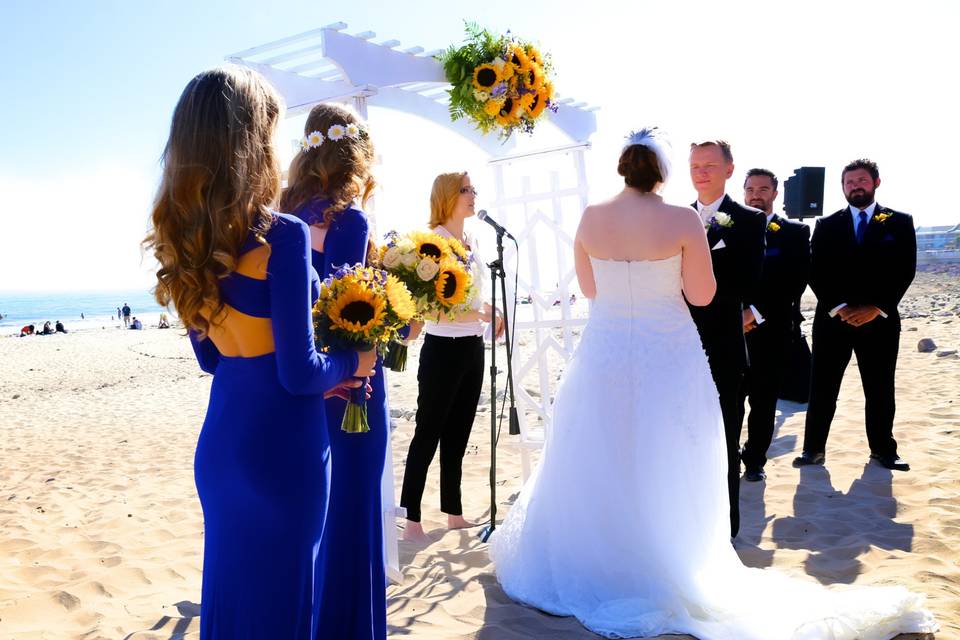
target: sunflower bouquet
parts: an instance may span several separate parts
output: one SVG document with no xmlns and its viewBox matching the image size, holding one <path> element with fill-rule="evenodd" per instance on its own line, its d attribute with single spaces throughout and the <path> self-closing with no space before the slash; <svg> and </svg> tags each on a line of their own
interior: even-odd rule
<svg viewBox="0 0 960 640">
<path fill-rule="evenodd" d="M 344 266 L 323 281 L 319 297 L 313 308 L 313 322 L 318 349 L 322 351 L 348 349 L 363 350 L 376 349 L 383 355 L 389 342 L 397 337 L 399 329 L 409 323 L 416 313 L 417 307 L 408 289 L 397 277 L 382 270 L 358 265 Z M 357 389 L 352 388 L 341 426 L 341 430 L 352 433 L 369 432 L 366 407 L 365 384 Z"/>
<path fill-rule="evenodd" d="M 405 285 L 412 297 L 416 312 L 415 319 L 434 318 L 443 315 L 452 320 L 467 309 L 476 292 L 469 268 L 470 255 L 458 240 L 430 232 L 415 231 L 402 236 L 392 231 L 386 235 L 386 244 L 380 248 L 380 259 L 382 268 Z M 388 354 L 383 363 L 394 371 L 403 371 L 406 365 L 407 345 L 396 337 L 390 342 Z"/>
<path fill-rule="evenodd" d="M 473 23 L 466 22 L 466 43 L 460 47 L 452 46 L 438 57 L 451 84 L 449 109 L 452 120 L 469 117 L 484 134 L 497 131 L 504 140 L 517 130 L 530 133 L 546 110 L 557 111 L 551 75 L 552 68 L 549 55 L 544 55 L 532 44 L 508 35 L 497 36 Z"/>
</svg>

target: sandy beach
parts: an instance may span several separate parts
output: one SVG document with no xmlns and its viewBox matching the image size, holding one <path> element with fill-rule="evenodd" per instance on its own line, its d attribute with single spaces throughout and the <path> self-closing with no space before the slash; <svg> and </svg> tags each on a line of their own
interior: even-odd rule
<svg viewBox="0 0 960 640">
<path fill-rule="evenodd" d="M 198 638 L 203 526 L 193 478 L 193 454 L 212 379 L 198 369 L 187 340 L 178 330 L 124 331 L 107 327 L 44 337 L 0 338 L 0 573 L 0 640 L 165 640 Z M 937 639 L 960 638 L 960 395 L 960 280 L 956 272 L 939 273 L 919 273 L 901 308 L 904 317 L 897 380 L 897 419 L 894 433 L 913 471 L 896 474 L 868 462 L 861 389 L 854 362 L 847 371 L 828 447 L 826 468 L 793 469 L 789 463 L 801 445 L 805 406 L 781 401 L 766 483 L 742 484 L 743 525 L 736 547 L 746 565 L 774 568 L 826 584 L 857 585 L 901 584 L 925 594 L 942 627 Z M 443 527 L 435 460 L 424 499 L 424 527 L 433 542 L 427 546 L 400 545 L 405 581 L 387 588 L 389 633 L 392 638 L 443 640 L 595 639 L 573 619 L 553 617 L 515 604 L 499 588 L 478 529 L 447 532 Z M 479 412 L 464 462 L 464 515 L 480 521 L 488 514 L 489 408 Z M 416 406 L 417 347 L 412 347 L 408 371 L 389 377 L 392 409 L 397 416 L 393 447 L 396 485 L 399 489 Z M 517 442 L 503 431 L 498 451 L 499 517 L 504 516 L 520 488 L 521 466 Z M 918 353 L 917 342 L 926 337 L 938 345 L 934 352 Z"/>
</svg>

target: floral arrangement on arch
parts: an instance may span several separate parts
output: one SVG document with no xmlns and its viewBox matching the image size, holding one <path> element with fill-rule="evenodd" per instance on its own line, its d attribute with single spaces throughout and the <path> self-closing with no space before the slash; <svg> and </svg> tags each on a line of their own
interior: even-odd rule
<svg viewBox="0 0 960 640">
<path fill-rule="evenodd" d="M 451 84 L 449 109 L 452 120 L 469 117 L 484 134 L 497 131 L 501 138 L 508 139 L 516 130 L 530 134 L 547 109 L 556 113 L 550 56 L 541 53 L 537 46 L 509 35 L 497 36 L 473 23 L 466 22 L 467 39 L 461 47 L 452 46 L 438 57 Z"/>
</svg>

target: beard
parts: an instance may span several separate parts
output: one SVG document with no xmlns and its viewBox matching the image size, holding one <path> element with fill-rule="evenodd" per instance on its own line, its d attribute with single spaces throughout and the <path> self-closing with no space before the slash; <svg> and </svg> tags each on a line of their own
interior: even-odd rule
<svg viewBox="0 0 960 640">
<path fill-rule="evenodd" d="M 768 202 L 762 199 L 757 198 L 750 200 L 746 203 L 747 205 L 768 213 L 770 213 L 772 208 L 772 201 Z"/>
<path fill-rule="evenodd" d="M 874 200 L 874 190 L 856 189 L 850 193 L 845 195 L 847 202 L 852 206 L 861 209 L 871 204 Z"/>
</svg>

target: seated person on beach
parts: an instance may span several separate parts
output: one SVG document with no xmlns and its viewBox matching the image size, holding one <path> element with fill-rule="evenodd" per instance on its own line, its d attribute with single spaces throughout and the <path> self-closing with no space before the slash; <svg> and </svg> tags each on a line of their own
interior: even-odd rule
<svg viewBox="0 0 960 640">
<path fill-rule="evenodd" d="M 158 326 L 159 329 L 163 329 L 170 328 L 169 320 L 165 313 L 161 313 L 160 316 Z"/>
<path fill-rule="evenodd" d="M 33 335 L 35 332 L 35 326 L 32 324 L 25 326 L 21 328 L 20 337 L 23 337 L 29 335 Z"/>
<path fill-rule="evenodd" d="M 53 335 L 54 331 L 51 325 L 50 321 L 46 321 L 40 334 L 41 335 Z"/>
<path fill-rule="evenodd" d="M 130 326 L 131 331 L 132 330 L 141 330 L 142 328 L 142 324 L 140 320 L 139 320 L 135 317 L 134 316 Z"/>
<path fill-rule="evenodd" d="M 61 321 L 57 320 L 55 324 L 55 332 L 60 333 L 67 333 L 67 331 Z"/>
</svg>

